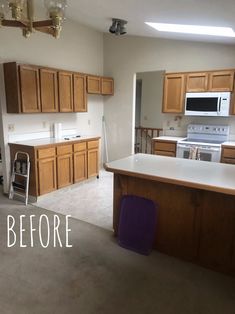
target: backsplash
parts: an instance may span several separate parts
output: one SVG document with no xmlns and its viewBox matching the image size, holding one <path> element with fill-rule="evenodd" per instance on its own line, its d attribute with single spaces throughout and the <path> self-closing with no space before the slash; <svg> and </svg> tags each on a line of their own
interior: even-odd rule
<svg viewBox="0 0 235 314">
<path fill-rule="evenodd" d="M 181 115 L 177 115 L 165 114 L 163 116 L 163 135 L 170 136 L 186 136 L 187 132 L 187 125 L 191 123 L 200 124 L 207 124 L 224 125 L 228 125 L 230 128 L 229 136 L 229 140 L 234 141 L 235 139 L 235 116 L 227 117 L 193 117 Z"/>
</svg>

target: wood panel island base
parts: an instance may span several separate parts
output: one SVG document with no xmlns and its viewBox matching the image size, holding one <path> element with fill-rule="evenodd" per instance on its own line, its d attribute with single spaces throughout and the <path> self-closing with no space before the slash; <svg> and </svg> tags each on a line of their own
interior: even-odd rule
<svg viewBox="0 0 235 314">
<path fill-rule="evenodd" d="M 154 246 L 158 251 L 193 262 L 217 271 L 235 275 L 235 167 L 231 165 L 158 156 L 139 154 L 106 164 L 106 170 L 114 173 L 113 227 L 116 236 L 118 231 L 120 200 L 123 195 L 136 195 L 151 199 L 158 205 L 156 235 Z"/>
</svg>

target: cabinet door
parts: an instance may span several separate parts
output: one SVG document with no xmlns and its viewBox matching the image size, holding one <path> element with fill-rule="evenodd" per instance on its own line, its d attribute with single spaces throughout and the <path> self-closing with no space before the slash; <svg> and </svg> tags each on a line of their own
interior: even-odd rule
<svg viewBox="0 0 235 314">
<path fill-rule="evenodd" d="M 77 112 L 86 112 L 87 110 L 87 103 L 86 84 L 86 76 L 81 74 L 74 74 L 73 77 L 73 81 L 74 99 L 74 111 Z"/>
<path fill-rule="evenodd" d="M 112 78 L 108 78 L 102 77 L 101 80 L 101 91 L 102 95 L 113 95 L 114 93 L 114 82 Z"/>
<path fill-rule="evenodd" d="M 186 87 L 186 92 L 203 92 L 207 91 L 208 87 L 208 73 L 202 72 L 204 73 L 193 73 L 187 74 Z"/>
<path fill-rule="evenodd" d="M 209 75 L 209 91 L 233 91 L 234 77 L 234 71 L 219 71 L 217 72 L 211 72 Z"/>
<path fill-rule="evenodd" d="M 85 180 L 87 177 L 87 152 L 86 150 L 84 151 L 74 153 L 74 182 L 77 182 Z"/>
<path fill-rule="evenodd" d="M 101 78 L 98 76 L 87 76 L 87 92 L 90 94 L 101 94 Z"/>
<path fill-rule="evenodd" d="M 20 81 L 21 89 L 20 87 L 21 96 L 21 100 L 22 112 L 25 113 L 29 113 L 40 112 L 41 110 L 40 96 L 39 75 L 39 69 L 36 67 L 24 65 L 20 65 L 19 68 L 20 77 Z"/>
<path fill-rule="evenodd" d="M 57 71 L 49 69 L 40 69 L 40 84 L 41 98 L 41 102 L 42 112 L 58 112 L 58 92 L 57 75 Z"/>
<path fill-rule="evenodd" d="M 164 86 L 163 106 L 163 110 L 161 110 L 165 113 L 181 113 L 183 112 L 184 104 L 185 82 L 185 75 L 183 74 L 167 74 L 169 75 L 165 75 Z"/>
<path fill-rule="evenodd" d="M 57 168 L 58 184 L 58 188 L 61 188 L 72 184 L 73 182 L 73 166 L 72 161 L 73 163 L 72 154 L 68 154 L 66 155 L 62 155 L 57 157 Z"/>
<path fill-rule="evenodd" d="M 62 112 L 73 112 L 73 77 L 72 73 L 68 72 L 60 72 L 58 73 L 59 81 L 59 111 Z"/>
<path fill-rule="evenodd" d="M 39 160 L 38 163 L 38 179 L 39 195 L 42 195 L 48 193 L 57 189 L 56 170 L 56 158 L 54 157 L 50 157 L 52 158 L 47 158 Z"/>
<path fill-rule="evenodd" d="M 95 148 L 96 149 L 92 149 L 88 150 L 87 156 L 88 160 L 88 178 L 90 177 L 99 175 L 99 150 Z"/>
</svg>

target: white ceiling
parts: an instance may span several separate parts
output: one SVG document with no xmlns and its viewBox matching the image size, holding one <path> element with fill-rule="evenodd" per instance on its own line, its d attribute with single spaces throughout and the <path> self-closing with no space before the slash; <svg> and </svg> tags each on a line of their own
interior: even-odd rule
<svg viewBox="0 0 235 314">
<path fill-rule="evenodd" d="M 102 32 L 108 32 L 113 17 L 128 20 L 127 29 L 128 36 L 129 35 L 168 38 L 177 39 L 227 43 L 235 44 L 235 38 L 226 38 L 214 36 L 205 36 L 159 32 L 152 29 L 144 23 L 145 21 L 152 22 L 191 24 L 227 27 L 232 27 L 235 31 L 235 0 L 146 0 L 126 0 L 122 1 L 118 0 L 67 0 L 68 4 L 67 13 L 67 17 L 80 23 L 91 27 Z"/>
</svg>

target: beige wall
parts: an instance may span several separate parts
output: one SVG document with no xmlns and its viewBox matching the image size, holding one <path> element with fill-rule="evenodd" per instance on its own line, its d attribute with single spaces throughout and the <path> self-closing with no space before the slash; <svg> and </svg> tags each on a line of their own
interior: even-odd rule
<svg viewBox="0 0 235 314">
<path fill-rule="evenodd" d="M 235 46 L 231 45 L 214 44 L 210 44 L 195 42 L 177 41 L 169 40 L 128 36 L 120 38 L 106 34 L 104 36 L 104 69 L 106 74 L 114 77 L 115 81 L 115 93 L 114 97 L 105 99 L 104 108 L 104 112 L 108 134 L 109 159 L 112 160 L 126 156 L 133 152 L 134 128 L 134 106 L 133 106 L 135 94 L 134 87 L 135 73 L 140 72 L 164 70 L 168 72 L 220 69 L 226 68 L 235 67 Z M 177 130 L 173 133 L 180 134 L 185 131 L 188 119 L 183 118 L 183 121 L 175 121 L 174 116 L 165 114 L 163 124 L 167 130 L 168 126 L 174 126 Z M 235 117 L 221 119 L 224 124 L 228 123 L 233 124 L 235 120 Z M 211 123 L 222 123 L 215 118 L 208 121 Z M 232 125 L 232 130 L 235 130 L 234 125 Z M 208 120 L 202 119 L 203 122 Z M 195 119 L 196 123 L 199 120 Z"/>
<path fill-rule="evenodd" d="M 67 20 L 64 24 L 60 39 L 57 40 L 50 36 L 39 32 L 33 33 L 30 39 L 25 39 L 21 34 L 20 30 L 5 28 L 0 28 L 0 63 L 11 61 L 48 66 L 94 74 L 103 74 L 103 35 L 99 32 Z M 9 172 L 9 159 L 8 144 L 9 138 L 20 135 L 24 138 L 27 134 L 34 133 L 49 133 L 54 122 L 61 122 L 64 130 L 74 129 L 79 133 L 88 135 L 93 134 L 102 135 L 103 96 L 88 96 L 88 113 L 48 114 L 34 114 L 26 115 L 6 114 L 5 98 L 2 67 L 0 67 L 0 96 L 1 112 L 0 127 L 3 131 L 3 135 L 1 138 L 1 146 L 5 148 L 4 161 L 5 178 Z M 15 132 L 8 132 L 8 124 L 14 124 Z M 7 182 L 6 179 L 4 188 L 6 193 L 7 187 Z"/>
</svg>

